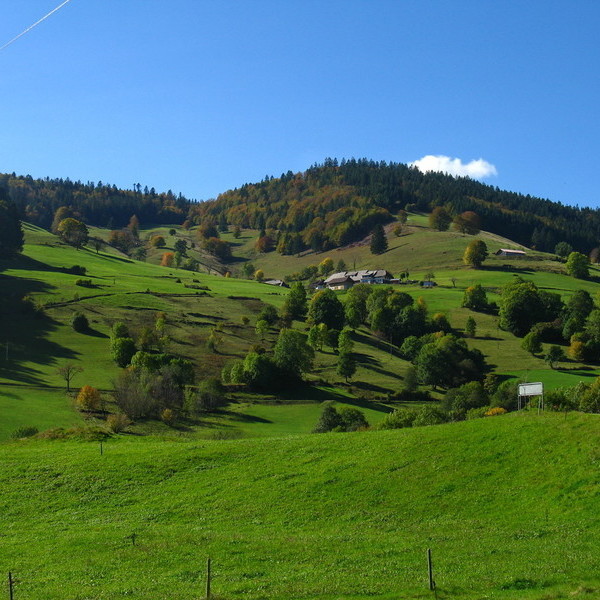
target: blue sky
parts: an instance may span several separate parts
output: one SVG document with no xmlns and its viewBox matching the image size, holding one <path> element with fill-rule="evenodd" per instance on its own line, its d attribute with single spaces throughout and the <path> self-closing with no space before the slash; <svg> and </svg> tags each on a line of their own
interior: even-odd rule
<svg viewBox="0 0 600 600">
<path fill-rule="evenodd" d="M 593 181 L 600 142 L 600 44 L 600 2 L 513 1 L 253 0 L 73 0 L 0 53 L 0 172 L 107 182 L 130 188 L 134 182 L 204 200 L 233 187 L 291 170 L 300 171 L 327 157 L 360 157 L 408 163 L 430 155 L 458 159 L 460 166 L 481 158 L 484 170 L 470 171 L 492 185 L 570 204 L 599 206 L 600 198 Z M 61 0 L 0 0 L 0 47 L 57 6 Z"/>
</svg>

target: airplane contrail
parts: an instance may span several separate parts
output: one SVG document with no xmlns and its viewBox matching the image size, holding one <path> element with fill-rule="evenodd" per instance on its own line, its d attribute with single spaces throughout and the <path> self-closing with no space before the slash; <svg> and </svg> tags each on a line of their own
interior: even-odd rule
<svg viewBox="0 0 600 600">
<path fill-rule="evenodd" d="M 36 22 L 27 28 L 22 32 L 18 35 L 9 41 L 0 48 L 0 52 L 5 49 L 21 37 L 30 31 L 60 9 L 72 0 L 66 0 L 44 16 Z"/>
</svg>

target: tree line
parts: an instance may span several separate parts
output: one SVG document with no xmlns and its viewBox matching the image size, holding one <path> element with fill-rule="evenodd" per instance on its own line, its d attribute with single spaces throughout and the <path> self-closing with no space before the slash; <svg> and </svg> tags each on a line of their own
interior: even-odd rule
<svg viewBox="0 0 600 600">
<path fill-rule="evenodd" d="M 62 207 L 69 207 L 75 217 L 89 225 L 113 229 L 125 227 L 134 213 L 144 222 L 156 224 L 180 224 L 186 219 L 192 202 L 181 195 L 176 195 L 170 190 L 165 193 L 159 193 L 153 188 L 143 188 L 137 183 L 132 190 L 120 189 L 116 186 L 99 182 L 74 182 L 68 179 L 34 179 L 29 176 L 18 176 L 14 174 L 0 174 L 0 192 L 16 205 L 22 219 L 49 230 L 57 210 Z"/>
<path fill-rule="evenodd" d="M 67 179 L 39 179 L 11 174 L 0 174 L 0 188 L 7 199 L 14 203 L 23 219 L 45 228 L 50 229 L 56 211 L 63 206 L 69 207 L 77 218 L 87 224 L 114 229 L 125 227 L 134 213 L 142 222 L 156 224 L 212 224 L 223 231 L 229 228 L 252 228 L 265 231 L 262 242 L 266 249 L 275 249 L 283 254 L 294 254 L 309 248 L 320 251 L 354 242 L 366 236 L 377 226 L 390 222 L 402 210 L 431 211 L 442 208 L 455 218 L 468 213 L 476 213 L 486 230 L 507 237 L 523 245 L 550 252 L 560 243 L 569 244 L 573 249 L 588 254 L 599 247 L 600 210 L 570 206 L 544 199 L 507 191 L 469 179 L 438 173 L 424 173 L 405 164 L 363 159 L 341 160 L 328 159 L 300 173 L 286 173 L 224 192 L 216 200 L 198 203 L 169 191 L 165 193 L 135 183 L 131 191 L 100 182 L 74 182 Z M 280 232 L 277 240 L 269 239 L 269 231 Z"/>
</svg>

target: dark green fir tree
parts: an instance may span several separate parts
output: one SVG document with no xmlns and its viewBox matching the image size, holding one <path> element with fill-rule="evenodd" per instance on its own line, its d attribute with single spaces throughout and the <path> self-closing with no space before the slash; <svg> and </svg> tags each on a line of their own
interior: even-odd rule
<svg viewBox="0 0 600 600">
<path fill-rule="evenodd" d="M 370 250 L 372 254 L 378 255 L 386 252 L 388 248 L 388 244 L 384 229 L 382 225 L 378 225 L 373 229 L 371 237 Z"/>
</svg>

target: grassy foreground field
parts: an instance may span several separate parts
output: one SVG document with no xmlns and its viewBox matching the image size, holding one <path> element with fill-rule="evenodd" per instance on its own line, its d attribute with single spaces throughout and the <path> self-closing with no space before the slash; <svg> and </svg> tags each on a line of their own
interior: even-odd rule
<svg viewBox="0 0 600 600">
<path fill-rule="evenodd" d="M 98 443 L 30 440 L 0 444 L 0 532 L 0 570 L 13 572 L 17 580 L 15 599 L 92 600 L 123 598 L 189 600 L 203 597 L 203 574 L 206 557 L 213 559 L 213 594 L 226 599 L 393 599 L 434 598 L 427 588 L 426 548 L 432 548 L 438 598 L 459 600 L 593 598 L 600 597 L 600 515 L 600 451 L 597 415 L 513 414 L 508 416 L 409 430 L 202 442 L 169 442 L 148 438 L 118 438 L 106 443 L 101 456 Z"/>
</svg>

